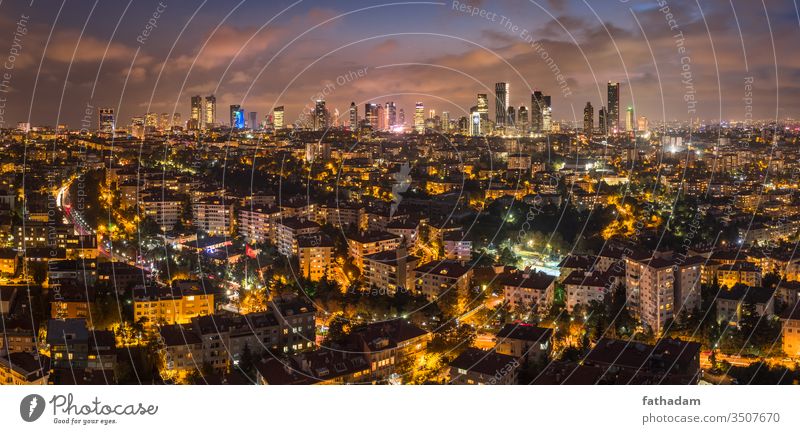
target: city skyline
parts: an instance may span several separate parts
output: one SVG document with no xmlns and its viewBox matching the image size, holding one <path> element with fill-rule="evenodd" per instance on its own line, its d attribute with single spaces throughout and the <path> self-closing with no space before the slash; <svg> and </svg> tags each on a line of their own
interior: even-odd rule
<svg viewBox="0 0 800 434">
<path fill-rule="evenodd" d="M 495 82 L 510 84 L 509 106 L 529 105 L 531 91 L 538 90 L 553 96 L 553 119 L 580 122 L 583 105 L 589 100 L 596 108 L 606 105 L 605 82 L 621 83 L 620 107 L 634 106 L 637 115 L 647 116 L 652 122 L 695 119 L 708 120 L 770 120 L 800 117 L 795 80 L 797 66 L 789 59 L 776 68 L 774 59 L 790 52 L 789 35 L 800 32 L 792 2 L 774 2 L 765 7 L 748 2 L 720 3 L 669 2 L 669 16 L 653 2 L 608 2 L 590 6 L 580 2 L 548 2 L 524 5 L 467 3 L 384 5 L 366 1 L 344 1 L 331 6 L 316 1 L 295 6 L 288 2 L 243 6 L 203 5 L 192 1 L 169 3 L 143 38 L 142 34 L 157 6 L 134 4 L 123 14 L 122 5 L 82 5 L 57 9 L 38 2 L 31 7 L 6 3 L 0 23 L 13 31 L 3 37 L 10 48 L 18 47 L 6 89 L 3 127 L 22 121 L 36 125 L 79 124 L 86 106 L 114 108 L 123 122 L 147 112 L 179 112 L 188 120 L 190 95 L 216 95 L 222 107 L 236 104 L 265 115 L 275 106 L 284 106 L 288 122 L 327 90 L 327 106 L 345 114 L 352 100 L 362 107 L 365 102 L 392 101 L 410 111 L 418 100 L 437 110 L 468 116 L 476 91 L 494 96 Z M 772 31 L 783 36 L 773 40 L 762 31 L 769 16 Z M 487 13 L 475 16 L 459 8 L 463 5 L 480 8 Z M 690 90 L 697 107 L 688 107 L 684 98 Z M 678 31 L 685 37 L 685 52 L 676 44 Z M 681 82 L 688 71 L 692 89 Z M 524 13 L 533 7 L 539 14 Z M 42 104 L 54 100 L 60 104 Z"/>
</svg>

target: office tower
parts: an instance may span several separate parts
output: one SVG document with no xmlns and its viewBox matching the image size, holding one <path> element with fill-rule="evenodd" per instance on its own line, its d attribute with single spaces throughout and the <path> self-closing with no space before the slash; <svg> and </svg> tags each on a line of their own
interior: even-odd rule
<svg viewBox="0 0 800 434">
<path fill-rule="evenodd" d="M 198 95 L 191 97 L 191 104 L 190 121 L 188 127 L 190 129 L 199 129 L 202 127 L 203 107 L 202 97 Z"/>
<path fill-rule="evenodd" d="M 638 118 L 637 125 L 637 131 L 640 133 L 644 133 L 648 132 L 649 128 L 648 120 L 647 117 L 641 116 Z"/>
<path fill-rule="evenodd" d="M 396 106 L 394 102 L 387 102 L 386 105 L 385 110 L 387 118 L 387 127 L 390 129 L 397 125 L 397 117 Z"/>
<path fill-rule="evenodd" d="M 608 82 L 608 87 L 607 94 L 608 92 L 607 111 L 608 133 L 612 134 L 620 131 L 620 91 L 618 82 Z"/>
<path fill-rule="evenodd" d="M 384 108 L 381 104 L 376 104 L 376 108 L 377 128 L 378 131 L 385 131 L 387 128 L 387 116 L 386 112 Z"/>
<path fill-rule="evenodd" d="M 404 109 L 400 108 L 398 114 L 398 119 L 399 125 L 404 126 L 405 126 L 405 114 Z"/>
<path fill-rule="evenodd" d="M 181 123 L 181 114 L 176 112 L 177 113 L 173 113 L 172 118 L 172 126 L 176 128 L 180 128 L 182 126 Z"/>
<path fill-rule="evenodd" d="M 481 136 L 481 130 L 482 116 L 480 112 L 476 109 L 472 111 L 470 119 L 471 119 L 470 126 L 470 136 Z"/>
<path fill-rule="evenodd" d="M 373 130 L 378 128 L 378 105 L 374 103 L 365 103 L 365 111 L 364 115 L 365 125 L 366 126 L 373 129 Z"/>
<path fill-rule="evenodd" d="M 537 90 L 533 92 L 531 99 L 530 121 L 532 133 L 542 133 L 543 129 L 544 96 L 543 96 L 542 92 Z"/>
<path fill-rule="evenodd" d="M 257 112 L 253 111 L 252 111 L 250 112 L 249 113 L 249 128 L 252 130 L 256 130 L 258 126 L 257 116 Z"/>
<path fill-rule="evenodd" d="M 487 94 L 477 94 L 477 112 L 481 115 L 481 119 L 488 120 L 488 110 L 489 112 L 488 103 L 488 99 Z"/>
<path fill-rule="evenodd" d="M 99 120 L 99 131 L 107 133 L 113 133 L 115 128 L 114 108 L 100 108 L 98 112 Z"/>
<path fill-rule="evenodd" d="M 358 126 L 358 118 L 357 107 L 355 102 L 351 102 L 349 110 L 349 130 L 353 131 L 357 130 Z"/>
<path fill-rule="evenodd" d="M 510 85 L 507 83 L 500 82 L 495 84 L 495 113 L 496 117 L 495 122 L 497 126 L 506 126 L 509 106 L 508 104 Z"/>
<path fill-rule="evenodd" d="M 530 128 L 529 112 L 526 106 L 522 105 L 524 106 L 520 106 L 517 112 L 517 121 L 518 129 L 524 133 L 528 133 Z"/>
<path fill-rule="evenodd" d="M 628 105 L 626 112 L 625 124 L 625 128 L 627 133 L 633 132 L 636 126 L 635 123 L 634 112 L 633 107 L 629 106 Z"/>
<path fill-rule="evenodd" d="M 278 106 L 273 109 L 273 123 L 275 131 L 276 130 L 285 128 L 284 119 L 284 106 Z"/>
<path fill-rule="evenodd" d="M 230 125 L 232 129 L 242 129 L 245 127 L 244 110 L 238 105 L 230 105 Z"/>
<path fill-rule="evenodd" d="M 236 123 L 236 119 L 237 113 L 240 109 L 240 105 L 230 105 L 229 116 L 229 125 L 233 128 L 235 127 Z"/>
<path fill-rule="evenodd" d="M 206 96 L 205 103 L 205 124 L 206 128 L 212 128 L 216 122 L 216 99 L 214 95 Z"/>
<path fill-rule="evenodd" d="M 552 113 L 551 96 L 547 95 L 543 97 L 544 103 L 542 114 L 542 128 L 545 133 L 550 132 L 552 127 Z"/>
<path fill-rule="evenodd" d="M 513 106 L 509 106 L 507 110 L 507 126 L 511 126 L 511 127 L 515 126 L 517 121 L 516 116 L 515 109 Z"/>
<path fill-rule="evenodd" d="M 315 101 L 315 106 L 313 120 L 313 129 L 316 131 L 325 130 L 327 127 L 327 113 L 326 104 L 325 100 L 320 99 Z"/>
<path fill-rule="evenodd" d="M 584 109 L 583 126 L 584 135 L 591 136 L 593 131 L 594 119 L 593 120 L 594 113 L 592 104 L 588 101 Z"/>
<path fill-rule="evenodd" d="M 424 133 L 425 124 L 424 115 L 424 106 L 422 102 L 417 102 L 415 106 L 414 121 L 414 128 L 416 132 L 421 134 Z"/>
<path fill-rule="evenodd" d="M 337 107 L 334 109 L 333 124 L 332 122 L 333 127 L 338 128 L 340 125 L 340 113 Z"/>
<path fill-rule="evenodd" d="M 442 114 L 442 131 L 445 133 L 449 133 L 450 129 L 450 115 L 448 111 L 443 111 Z"/>
<path fill-rule="evenodd" d="M 600 134 L 604 136 L 608 134 L 608 120 L 606 110 L 602 105 L 598 113 L 598 125 L 600 130 Z"/>
</svg>

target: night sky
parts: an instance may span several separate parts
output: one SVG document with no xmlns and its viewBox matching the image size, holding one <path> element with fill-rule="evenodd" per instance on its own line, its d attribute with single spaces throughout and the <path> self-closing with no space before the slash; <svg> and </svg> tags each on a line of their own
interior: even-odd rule
<svg viewBox="0 0 800 434">
<path fill-rule="evenodd" d="M 62 0 L 0 0 L 0 79 L 5 72 L 5 127 L 27 120 L 35 125 L 65 123 L 77 128 L 87 106 L 117 108 L 119 126 L 127 125 L 131 117 L 148 112 L 179 112 L 187 120 L 191 95 L 217 95 L 219 122 L 226 122 L 229 104 L 241 104 L 246 111 L 258 111 L 260 119 L 276 105 L 286 105 L 287 124 L 298 118 L 300 110 L 325 89 L 329 109 L 344 113 L 352 100 L 362 113 L 364 103 L 394 101 L 406 111 L 406 123 L 410 122 L 414 101 L 423 101 L 427 107 L 461 116 L 475 104 L 475 93 L 493 93 L 495 81 L 511 82 L 511 104 L 529 106 L 532 88 L 553 96 L 554 120 L 582 119 L 583 106 L 590 100 L 597 111 L 604 102 L 607 80 L 622 82 L 622 107 L 630 105 L 653 122 L 699 117 L 704 120 L 743 120 L 751 108 L 755 119 L 798 118 L 800 77 L 800 17 L 794 0 L 649 0 L 593 0 L 421 2 L 245 0 L 241 1 L 161 0 L 167 6 L 147 39 L 139 38 L 159 4 L 157 0 L 112 1 Z M 483 17 L 458 10 L 459 3 L 483 9 Z M 746 102 L 747 80 L 753 82 L 753 103 Z M 20 36 L 16 22 L 25 14 L 28 18 Z M 685 98 L 690 95 L 698 102 L 693 113 Z M 685 52 L 680 52 L 679 33 L 683 32 Z M 8 64 L 13 49 L 21 53 Z M 659 3 L 669 6 L 670 17 Z"/>
</svg>

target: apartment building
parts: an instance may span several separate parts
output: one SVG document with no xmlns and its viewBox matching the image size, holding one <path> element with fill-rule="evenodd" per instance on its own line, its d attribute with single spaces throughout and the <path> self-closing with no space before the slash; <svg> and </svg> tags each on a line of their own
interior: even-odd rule
<svg viewBox="0 0 800 434">
<path fill-rule="evenodd" d="M 145 326 L 150 327 L 171 324 L 183 324 L 191 322 L 194 317 L 214 314 L 215 308 L 215 296 L 213 292 L 206 292 L 203 288 L 197 287 L 180 288 L 180 287 L 138 286 L 133 289 L 134 322 L 144 321 Z"/>
<path fill-rule="evenodd" d="M 210 235 L 230 235 L 233 230 L 233 218 L 234 214 L 232 202 L 226 202 L 223 198 L 217 197 L 211 197 L 197 200 L 192 202 L 192 222 L 196 228 Z"/>
</svg>

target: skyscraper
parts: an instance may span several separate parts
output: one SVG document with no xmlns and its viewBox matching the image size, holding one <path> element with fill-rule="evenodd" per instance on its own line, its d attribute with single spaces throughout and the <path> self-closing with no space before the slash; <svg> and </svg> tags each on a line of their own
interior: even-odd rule
<svg viewBox="0 0 800 434">
<path fill-rule="evenodd" d="M 447 134 L 450 130 L 450 113 L 447 111 L 443 111 L 442 114 L 442 131 Z"/>
<path fill-rule="evenodd" d="M 500 82 L 495 84 L 495 118 L 496 116 L 495 122 L 497 126 L 502 126 L 506 125 L 509 105 L 508 105 L 510 85 L 508 83 Z"/>
<path fill-rule="evenodd" d="M 202 127 L 203 111 L 203 104 L 202 97 L 198 95 L 191 97 L 191 106 L 190 119 L 188 127 L 190 129 L 199 129 Z"/>
<path fill-rule="evenodd" d="M 238 112 L 240 111 L 241 107 L 241 106 L 237 104 L 238 105 L 230 105 L 229 118 L 229 125 L 233 128 L 238 128 L 237 124 L 237 120 Z"/>
<path fill-rule="evenodd" d="M 517 112 L 517 122 L 518 130 L 524 133 L 528 133 L 530 129 L 529 112 L 526 106 L 522 105 L 524 106 L 520 106 Z"/>
<path fill-rule="evenodd" d="M 391 129 L 397 125 L 397 114 L 395 102 L 386 102 L 385 111 L 387 118 L 387 128 Z"/>
<path fill-rule="evenodd" d="M 618 82 L 608 82 L 607 120 L 608 124 L 607 130 L 609 134 L 618 132 L 620 128 L 620 91 Z"/>
<path fill-rule="evenodd" d="M 205 124 L 206 128 L 211 128 L 216 122 L 216 99 L 214 95 L 206 96 L 205 103 Z"/>
<path fill-rule="evenodd" d="M 424 106 L 422 102 L 417 102 L 415 106 L 414 121 L 414 130 L 420 134 L 424 133 L 425 127 L 424 110 Z"/>
<path fill-rule="evenodd" d="M 98 127 L 101 132 L 109 133 L 113 133 L 115 126 L 114 108 L 100 108 L 98 112 L 99 114 Z"/>
<path fill-rule="evenodd" d="M 365 103 L 365 114 L 364 112 L 365 120 L 365 126 L 372 128 L 373 130 L 378 128 L 378 105 L 374 103 Z"/>
<path fill-rule="evenodd" d="M 509 106 L 507 110 L 507 125 L 510 126 L 516 126 L 517 121 L 516 116 L 515 108 L 513 106 Z"/>
<path fill-rule="evenodd" d="M 480 115 L 483 120 L 488 120 L 488 110 L 489 112 L 488 103 L 488 99 L 487 94 L 478 93 L 477 96 L 477 111 Z"/>
<path fill-rule="evenodd" d="M 282 129 L 284 128 L 284 106 L 278 106 L 273 109 L 273 124 L 275 130 Z"/>
<path fill-rule="evenodd" d="M 327 120 L 328 118 L 325 100 L 320 99 L 316 100 L 313 121 L 313 128 L 315 131 L 326 130 L 328 125 Z"/>
<path fill-rule="evenodd" d="M 543 98 L 544 104 L 542 108 L 542 128 L 543 132 L 547 133 L 551 131 L 552 125 L 552 111 L 551 96 L 545 95 Z"/>
<path fill-rule="evenodd" d="M 537 90 L 533 92 L 531 99 L 530 121 L 532 133 L 542 133 L 543 129 L 543 121 L 544 105 L 545 105 L 543 92 Z"/>
<path fill-rule="evenodd" d="M 181 127 L 181 114 L 176 112 L 177 113 L 173 113 L 172 120 L 172 126 L 175 127 Z"/>
<path fill-rule="evenodd" d="M 384 107 L 380 104 L 376 104 L 377 129 L 377 130 L 381 131 L 385 131 L 387 128 L 388 119 L 388 115 Z"/>
<path fill-rule="evenodd" d="M 357 107 L 355 102 L 351 102 L 349 110 L 349 129 L 352 131 L 356 131 L 358 128 L 358 118 Z"/>
<path fill-rule="evenodd" d="M 591 102 L 587 102 L 584 109 L 583 126 L 584 134 L 591 137 L 593 132 L 594 120 L 593 116 L 594 116 L 593 106 L 592 106 Z"/>
<path fill-rule="evenodd" d="M 481 136 L 481 129 L 482 117 L 480 112 L 476 109 L 471 112 L 470 131 L 470 136 Z"/>
<path fill-rule="evenodd" d="M 404 126 L 405 126 L 405 114 L 404 109 L 400 108 L 398 114 L 398 121 L 399 125 Z"/>
<path fill-rule="evenodd" d="M 258 128 L 257 113 L 258 112 L 252 111 L 250 112 L 249 113 L 249 126 L 248 126 L 251 130 L 255 130 Z"/>
<path fill-rule="evenodd" d="M 636 127 L 634 115 L 634 111 L 632 106 L 628 106 L 626 111 L 625 126 L 625 131 L 629 133 L 633 133 Z"/>
<path fill-rule="evenodd" d="M 602 105 L 598 113 L 598 125 L 600 130 L 600 134 L 604 136 L 608 134 L 608 120 L 606 110 Z"/>
</svg>

